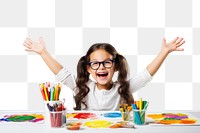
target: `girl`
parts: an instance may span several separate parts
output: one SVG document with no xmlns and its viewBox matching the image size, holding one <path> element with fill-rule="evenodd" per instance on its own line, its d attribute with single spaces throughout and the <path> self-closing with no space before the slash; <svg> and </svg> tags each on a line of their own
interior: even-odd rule
<svg viewBox="0 0 200 133">
<path fill-rule="evenodd" d="M 24 42 L 24 46 L 26 47 L 26 51 L 31 51 L 35 52 L 41 56 L 50 69 L 56 76 L 59 81 L 70 88 L 75 92 L 75 99 L 76 105 L 75 110 L 87 109 L 88 110 L 119 110 L 119 105 L 123 103 L 131 104 L 134 100 L 133 99 L 132 93 L 143 87 L 150 81 L 161 65 L 169 53 L 173 51 L 184 51 L 180 46 L 185 43 L 184 39 L 178 37 L 169 43 L 166 43 L 165 37 L 163 40 L 161 51 L 153 61 L 140 73 L 139 73 L 134 77 L 127 79 L 128 70 L 128 66 L 125 58 L 117 52 L 115 48 L 111 44 L 105 43 L 98 43 L 91 46 L 85 55 L 81 57 L 78 63 L 77 68 L 77 76 L 76 81 L 73 75 L 68 71 L 57 61 L 51 56 L 45 47 L 45 44 L 42 38 L 39 39 L 39 42 L 35 42 L 28 38 Z M 113 82 L 112 79 L 115 72 L 119 71 L 118 72 L 117 82 Z M 96 82 L 93 81 L 89 78 L 90 74 L 94 78 Z"/>
</svg>

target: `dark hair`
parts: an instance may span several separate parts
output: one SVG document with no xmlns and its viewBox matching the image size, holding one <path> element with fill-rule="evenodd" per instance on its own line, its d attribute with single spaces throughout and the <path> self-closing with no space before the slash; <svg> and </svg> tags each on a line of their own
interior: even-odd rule
<svg viewBox="0 0 200 133">
<path fill-rule="evenodd" d="M 110 44 L 106 43 L 95 43 L 97 44 L 93 44 L 88 50 L 85 56 L 81 57 L 78 63 L 77 68 L 77 77 L 76 82 L 78 90 L 78 91 L 75 97 L 76 107 L 73 109 L 78 110 L 80 110 L 82 104 L 86 106 L 84 107 L 87 108 L 86 102 L 84 99 L 87 94 L 88 94 L 90 90 L 88 86 L 87 87 L 87 83 L 89 80 L 89 75 L 90 75 L 87 70 L 87 66 L 89 61 L 90 61 L 90 54 L 96 50 L 101 49 L 103 49 L 114 57 L 112 58 L 115 59 L 115 70 L 118 71 L 118 75 L 117 79 L 120 85 L 118 89 L 118 92 L 121 97 L 122 104 L 123 103 L 131 104 L 134 101 L 133 98 L 132 94 L 130 93 L 129 86 L 129 82 L 127 81 L 128 69 L 128 65 L 126 60 L 125 57 L 117 53 L 116 49 Z"/>
</svg>

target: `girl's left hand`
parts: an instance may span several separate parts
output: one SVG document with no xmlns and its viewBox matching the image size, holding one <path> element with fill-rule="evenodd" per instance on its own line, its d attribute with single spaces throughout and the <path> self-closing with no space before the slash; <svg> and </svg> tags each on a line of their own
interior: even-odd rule
<svg viewBox="0 0 200 133">
<path fill-rule="evenodd" d="M 176 37 L 174 40 L 169 43 L 166 43 L 166 39 L 164 38 L 163 37 L 162 47 L 161 51 L 169 53 L 175 51 L 182 51 L 185 49 L 179 47 L 185 43 L 185 40 L 182 38 Z"/>
</svg>

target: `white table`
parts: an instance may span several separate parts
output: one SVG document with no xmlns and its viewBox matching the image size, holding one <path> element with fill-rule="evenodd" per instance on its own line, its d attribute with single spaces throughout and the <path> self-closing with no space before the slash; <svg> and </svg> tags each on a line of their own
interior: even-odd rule
<svg viewBox="0 0 200 133">
<path fill-rule="evenodd" d="M 158 126 L 152 125 L 136 126 L 136 129 L 121 128 L 111 129 L 107 128 L 102 129 L 98 128 L 96 129 L 86 128 L 82 128 L 82 130 L 72 131 L 65 128 L 51 128 L 50 125 L 41 124 L 41 123 L 18 122 L 14 123 L 15 122 L 0 122 L 0 133 L 66 133 L 70 132 L 83 133 L 106 133 L 110 132 L 115 133 L 148 133 L 146 132 L 151 133 L 200 133 L 200 126 L 162 126 L 156 125 Z M 200 119 L 200 112 L 190 112 L 192 115 Z M 1 110 L 0 115 L 5 113 L 7 112 L 2 112 Z"/>
</svg>

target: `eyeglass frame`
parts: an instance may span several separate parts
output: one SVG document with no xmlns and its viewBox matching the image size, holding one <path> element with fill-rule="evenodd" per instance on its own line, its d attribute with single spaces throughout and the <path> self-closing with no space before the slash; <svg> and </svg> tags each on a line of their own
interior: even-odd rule
<svg viewBox="0 0 200 133">
<path fill-rule="evenodd" d="M 112 67 L 114 62 L 115 62 L 115 59 L 111 60 L 110 58 L 110 60 L 100 61 L 102 62 L 94 61 L 88 62 L 88 64 L 91 68 L 91 69 L 95 70 L 99 69 L 100 66 L 102 63 L 103 67 L 107 68 L 111 68 Z M 112 63 L 113 64 L 109 67 L 106 67 L 105 65 L 105 61 L 106 63 L 107 61 L 111 61 Z M 96 63 L 98 63 L 98 67 L 96 69 L 92 68 L 91 64 L 95 62 Z"/>
</svg>

